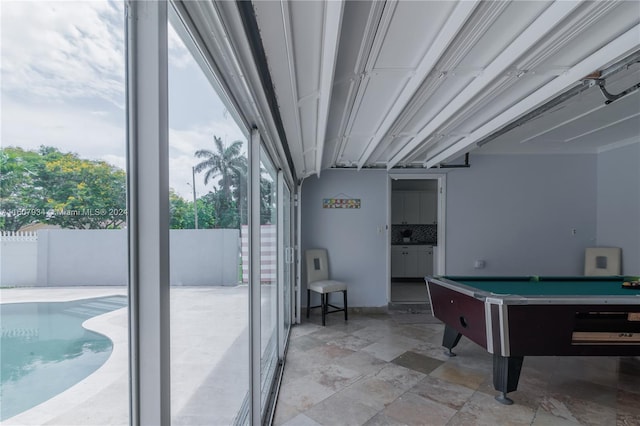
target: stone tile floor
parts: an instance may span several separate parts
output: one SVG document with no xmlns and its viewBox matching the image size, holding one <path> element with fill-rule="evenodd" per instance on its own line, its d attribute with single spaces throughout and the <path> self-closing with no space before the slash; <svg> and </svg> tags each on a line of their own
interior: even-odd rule
<svg viewBox="0 0 640 426">
<path fill-rule="evenodd" d="M 292 329 L 286 364 L 273 424 L 291 426 L 318 425 L 613 425 L 640 425 L 640 357 L 525 357 L 518 390 L 508 395 L 516 402 L 510 406 L 501 405 L 493 398 L 497 394 L 492 385 L 492 358 L 484 349 L 463 337 L 456 350 L 457 357 L 447 358 L 441 345 L 443 326 L 431 316 L 422 312 L 390 311 L 389 314 L 351 314 L 347 323 L 340 314 L 328 316 L 326 328 L 321 326 L 319 314 Z"/>
</svg>

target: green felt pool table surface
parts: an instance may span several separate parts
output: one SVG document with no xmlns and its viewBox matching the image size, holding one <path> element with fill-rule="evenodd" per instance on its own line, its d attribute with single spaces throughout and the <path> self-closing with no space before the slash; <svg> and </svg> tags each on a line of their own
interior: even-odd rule
<svg viewBox="0 0 640 426">
<path fill-rule="evenodd" d="M 445 276 L 444 278 L 476 289 L 495 294 L 508 295 L 535 296 L 600 296 L 633 296 L 640 295 L 640 290 L 636 289 L 623 288 L 621 283 L 630 279 L 623 276 L 607 277 L 572 277 L 568 276 L 532 277 L 496 277 L 484 276 L 480 277 L 466 276 Z"/>
</svg>

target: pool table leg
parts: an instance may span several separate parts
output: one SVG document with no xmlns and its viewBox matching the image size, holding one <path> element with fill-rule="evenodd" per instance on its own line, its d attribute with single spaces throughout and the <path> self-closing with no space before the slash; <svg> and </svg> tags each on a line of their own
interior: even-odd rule
<svg viewBox="0 0 640 426">
<path fill-rule="evenodd" d="M 523 361 L 523 356 L 511 356 L 505 357 L 494 353 L 493 358 L 493 374 L 494 388 L 502 393 L 498 396 L 496 396 L 496 400 L 503 404 L 508 405 L 513 404 L 513 400 L 507 397 L 507 393 L 517 390 L 518 383 Z"/>
<path fill-rule="evenodd" d="M 451 351 L 459 342 L 462 335 L 448 325 L 445 325 L 445 328 L 442 345 L 449 350 L 445 353 L 448 357 L 453 357 L 457 355 Z"/>
</svg>

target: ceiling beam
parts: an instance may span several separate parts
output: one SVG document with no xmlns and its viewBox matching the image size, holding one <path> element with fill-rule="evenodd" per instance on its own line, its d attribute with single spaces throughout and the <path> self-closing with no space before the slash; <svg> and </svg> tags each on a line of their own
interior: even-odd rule
<svg viewBox="0 0 640 426">
<path fill-rule="evenodd" d="M 381 44 L 381 33 L 385 34 L 396 6 L 397 0 L 379 1 L 371 3 L 369 14 L 354 69 L 354 78 L 351 83 L 344 110 L 337 135 L 338 142 L 335 149 L 331 163 L 336 165 L 342 155 L 348 139 L 347 134 L 352 125 L 366 88 L 369 79 L 368 75 L 372 68 L 375 61 L 372 57 L 377 57 Z"/>
<path fill-rule="evenodd" d="M 571 68 L 565 73 L 543 86 L 527 97 L 474 131 L 468 136 L 459 141 L 427 160 L 426 166 L 430 168 L 447 161 L 469 151 L 475 143 L 514 120 L 548 101 L 549 99 L 580 81 L 584 76 L 633 52 L 640 48 L 640 25 L 636 25 L 611 42 L 601 48 Z"/>
<path fill-rule="evenodd" d="M 303 138 L 300 114 L 298 89 L 297 89 L 296 70 L 293 43 L 293 33 L 291 12 L 289 7 L 289 3 L 285 1 L 280 1 L 280 7 L 282 18 L 283 32 L 283 36 L 285 40 L 285 47 L 287 59 L 287 64 L 292 102 L 295 107 L 294 119 L 296 135 L 302 148 L 304 148 Z M 303 174 L 308 170 L 307 161 L 304 152 L 302 156 L 303 168 L 301 172 Z"/>
<path fill-rule="evenodd" d="M 359 170 L 365 165 L 374 151 L 383 139 L 391 127 L 419 88 L 434 66 L 455 38 L 462 27 L 475 9 L 480 0 L 459 2 L 441 29 L 433 43 L 416 68 L 413 75 L 408 83 L 404 88 L 395 101 L 382 122 L 375 131 L 373 137 L 366 148 L 358 163 Z"/>
<path fill-rule="evenodd" d="M 557 1 L 552 4 L 505 49 L 488 65 L 480 76 L 476 78 L 421 130 L 416 137 L 404 146 L 387 164 L 387 169 L 390 170 L 419 145 L 432 133 L 454 116 L 458 111 L 467 106 L 472 99 L 480 93 L 511 65 L 518 60 L 526 52 L 534 46 L 551 30 L 574 11 L 583 2 L 571 2 Z"/>
<path fill-rule="evenodd" d="M 322 166 L 322 160 L 324 149 L 328 118 L 328 114 L 330 102 L 340 36 L 344 6 L 344 1 L 330 1 L 324 3 L 324 16 L 320 75 L 319 88 L 318 111 L 316 123 L 316 142 L 317 148 L 315 161 L 315 171 L 319 177 Z"/>
</svg>

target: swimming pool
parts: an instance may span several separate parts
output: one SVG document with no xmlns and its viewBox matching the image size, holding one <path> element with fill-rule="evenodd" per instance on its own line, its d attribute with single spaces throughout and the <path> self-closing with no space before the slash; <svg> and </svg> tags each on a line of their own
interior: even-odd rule
<svg viewBox="0 0 640 426">
<path fill-rule="evenodd" d="M 127 306 L 127 297 L 118 295 L 65 302 L 45 302 L 0 304 L 0 323 L 2 332 L 0 342 L 0 421 L 25 411 L 45 401 L 76 384 L 99 368 L 110 356 L 113 346 L 111 340 L 102 335 L 82 328 L 82 323 L 88 319 Z"/>
</svg>

